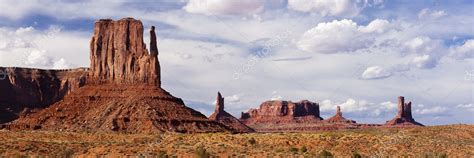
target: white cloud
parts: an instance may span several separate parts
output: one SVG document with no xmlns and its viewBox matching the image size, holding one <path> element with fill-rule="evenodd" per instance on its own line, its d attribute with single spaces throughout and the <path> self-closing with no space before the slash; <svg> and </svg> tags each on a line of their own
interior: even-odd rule
<svg viewBox="0 0 474 158">
<path fill-rule="evenodd" d="M 448 14 L 443 10 L 430 10 L 429 8 L 425 8 L 421 10 L 418 14 L 418 18 L 423 19 L 423 18 L 427 18 L 436 19 L 444 16 Z"/>
<path fill-rule="evenodd" d="M 414 57 L 411 61 L 411 65 L 412 64 L 418 68 L 425 69 L 430 69 L 435 67 L 438 63 L 438 59 L 429 55 L 426 54 L 424 55 Z"/>
<path fill-rule="evenodd" d="M 459 104 L 456 106 L 457 108 L 466 109 L 470 111 L 474 111 L 474 104 L 472 103 L 468 104 Z"/>
<path fill-rule="evenodd" d="M 447 109 L 446 107 L 436 106 L 434 107 L 433 107 L 417 109 L 414 110 L 416 114 L 425 115 L 429 115 L 440 114 L 448 110 Z"/>
<path fill-rule="evenodd" d="M 45 50 L 33 50 L 28 56 L 25 62 L 26 65 L 33 67 L 40 67 L 42 68 L 47 67 L 51 67 L 53 64 L 53 58 L 48 55 L 47 55 Z"/>
<path fill-rule="evenodd" d="M 390 77 L 392 75 L 390 71 L 388 71 L 382 67 L 378 66 L 373 66 L 369 67 L 363 72 L 362 77 L 364 79 L 380 79 Z"/>
<path fill-rule="evenodd" d="M 240 98 L 239 95 L 238 95 L 234 94 L 236 95 L 227 96 L 225 97 L 225 101 L 234 103 L 239 102 L 240 102 Z"/>
<path fill-rule="evenodd" d="M 83 34 L 62 32 L 59 26 L 52 26 L 45 30 L 38 30 L 31 26 L 29 27 L 12 28 L 6 27 L 0 27 L 0 37 L 10 37 L 8 38 L 0 38 L 0 66 L 9 66 L 28 67 L 49 69 L 52 68 L 73 68 L 70 66 L 77 65 L 86 66 L 85 63 L 88 63 L 88 57 L 83 54 L 88 54 L 87 43 L 89 40 L 79 36 Z M 73 64 L 66 61 L 71 61 L 72 58 L 76 63 Z"/>
<path fill-rule="evenodd" d="M 362 5 L 356 1 L 346 0 L 288 0 L 288 8 L 299 11 L 306 12 L 315 12 L 320 14 L 323 16 L 336 16 L 349 17 L 353 17 L 359 14 L 359 13 L 363 8 L 364 7 L 359 5 Z"/>
<path fill-rule="evenodd" d="M 459 46 L 455 46 L 450 49 L 450 56 L 451 56 L 457 59 L 462 59 L 473 58 L 474 56 L 474 39 L 470 39 L 466 41 L 465 42 L 464 44 Z"/>
<path fill-rule="evenodd" d="M 343 113 L 356 114 L 363 117 L 377 117 L 387 113 L 392 112 L 397 108 L 396 104 L 389 101 L 383 102 L 378 104 L 369 102 L 365 100 L 360 100 L 358 101 L 354 99 L 349 99 L 344 102 L 340 103 L 334 102 L 330 100 L 323 100 L 320 104 L 320 110 L 323 112 L 328 112 L 330 113 L 336 110 L 336 106 L 340 106 Z"/>
<path fill-rule="evenodd" d="M 72 67 L 70 63 L 63 58 L 60 58 L 60 59 L 56 61 L 53 63 L 53 67 L 51 68 L 56 69 L 67 69 Z"/>
<path fill-rule="evenodd" d="M 191 0 L 182 8 L 186 11 L 192 13 L 197 13 L 209 15 L 216 15 L 223 14 L 228 15 L 239 14 L 250 15 L 258 13 L 263 11 L 265 2 L 264 0 L 225 0 L 227 1 L 219 0 Z"/>
<path fill-rule="evenodd" d="M 375 35 L 385 32 L 389 27 L 389 22 L 385 20 L 376 19 L 374 20 L 366 26 L 360 26 L 356 23 L 351 20 L 344 19 L 342 20 L 335 20 L 331 22 L 324 23 L 320 23 L 315 27 L 305 32 L 297 43 L 298 48 L 302 50 L 310 52 L 323 53 L 336 53 L 341 52 L 354 51 L 363 48 L 367 48 L 371 46 L 375 40 L 376 36 Z"/>
</svg>

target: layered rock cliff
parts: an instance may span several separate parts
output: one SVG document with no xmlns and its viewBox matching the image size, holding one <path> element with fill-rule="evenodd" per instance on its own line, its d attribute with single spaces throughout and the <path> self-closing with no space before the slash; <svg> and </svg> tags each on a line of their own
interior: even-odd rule
<svg viewBox="0 0 474 158">
<path fill-rule="evenodd" d="M 41 111 L 30 113 L 2 127 L 9 129 L 37 129 L 59 131 L 120 132 L 133 133 L 151 133 L 174 132 L 190 133 L 203 132 L 232 132 L 229 128 L 215 121 L 210 120 L 199 112 L 185 106 L 182 100 L 173 96 L 160 87 L 160 70 L 156 37 L 153 26 L 150 31 L 150 52 L 149 54 L 143 41 L 143 26 L 141 22 L 132 18 L 128 18 L 115 21 L 109 19 L 96 21 L 94 29 L 94 34 L 91 41 L 91 67 L 87 77 L 85 85 L 73 91 L 58 102 Z"/>
<path fill-rule="evenodd" d="M 411 102 L 405 103 L 405 100 L 403 96 L 399 96 L 398 99 L 398 111 L 396 116 L 394 119 L 387 121 L 385 125 L 388 126 L 397 126 L 401 127 L 406 126 L 423 126 L 422 124 L 415 121 L 412 115 L 411 106 L 412 103 Z"/>
<path fill-rule="evenodd" d="M 36 110 L 44 108 L 54 103 L 63 99 L 68 94 L 80 87 L 84 86 L 86 77 L 88 72 L 86 68 L 73 69 L 69 70 L 47 70 L 24 68 L 17 68 L 11 67 L 9 68 L 0 68 L 2 75 L 0 79 L 0 124 L 12 121 L 18 118 L 21 112 L 27 112 L 32 110 Z"/>
<path fill-rule="evenodd" d="M 154 25 L 150 30 L 150 53 L 149 53 L 143 40 L 143 26 L 141 21 L 131 18 L 127 18 L 116 21 L 109 19 L 100 20 L 95 23 L 94 30 L 94 34 L 91 40 L 90 47 L 91 68 L 89 82 L 127 84 L 140 84 L 144 83 L 152 85 L 160 86 L 160 67 L 158 59 L 158 52 Z"/>
<path fill-rule="evenodd" d="M 246 124 L 265 123 L 283 123 L 306 122 L 316 122 L 322 120 L 321 116 L 320 118 L 319 104 L 311 102 L 307 100 L 304 100 L 299 102 L 283 101 L 267 101 L 261 104 L 259 109 L 250 109 L 247 113 L 242 113 L 241 120 L 243 122 Z"/>
<path fill-rule="evenodd" d="M 241 122 L 236 118 L 224 110 L 224 99 L 220 93 L 221 92 L 218 92 L 215 112 L 209 116 L 209 119 L 212 120 L 216 121 L 231 129 L 235 132 L 239 133 L 243 133 L 254 132 L 254 130 Z"/>
</svg>

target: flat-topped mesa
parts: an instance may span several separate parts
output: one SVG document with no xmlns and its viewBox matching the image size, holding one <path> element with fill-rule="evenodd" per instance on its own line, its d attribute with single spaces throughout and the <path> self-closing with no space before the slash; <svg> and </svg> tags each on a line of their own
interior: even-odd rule
<svg viewBox="0 0 474 158">
<path fill-rule="evenodd" d="M 415 121 L 412 115 L 411 107 L 412 102 L 405 103 L 404 97 L 403 96 L 399 96 L 398 99 L 398 110 L 397 114 L 395 118 L 389 121 L 387 121 L 386 125 L 393 126 L 413 126 L 411 125 L 419 126 L 423 126 L 423 125 Z"/>
<path fill-rule="evenodd" d="M 241 120 L 247 125 L 251 124 L 260 123 L 286 123 L 309 122 L 317 122 L 323 120 L 320 116 L 319 105 L 318 103 L 314 103 L 307 100 L 303 100 L 299 102 L 283 101 L 266 101 L 260 105 L 259 109 L 250 109 L 247 113 L 242 113 Z"/>
<path fill-rule="evenodd" d="M 108 19 L 103 19 L 96 22 L 94 28 L 94 34 L 90 43 L 90 58 L 91 62 L 88 83 L 103 83 L 126 84 L 145 84 L 154 85 L 159 87 L 161 85 L 160 76 L 160 67 L 158 59 L 158 50 L 156 40 L 156 36 L 153 25 L 151 28 L 150 33 L 150 52 L 149 54 L 143 39 L 143 25 L 141 21 L 130 18 L 126 18 L 116 21 Z"/>
</svg>

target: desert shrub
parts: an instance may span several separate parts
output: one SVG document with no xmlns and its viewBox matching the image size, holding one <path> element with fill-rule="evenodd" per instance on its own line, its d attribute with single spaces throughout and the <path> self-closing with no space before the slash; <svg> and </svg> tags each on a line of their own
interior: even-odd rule
<svg viewBox="0 0 474 158">
<path fill-rule="evenodd" d="M 72 158 L 74 154 L 74 153 L 75 152 L 70 149 L 65 149 L 61 151 L 60 151 L 57 156 L 57 157 L 66 158 Z"/>
<path fill-rule="evenodd" d="M 332 153 L 331 153 L 328 151 L 324 150 L 320 152 L 319 157 L 324 158 L 326 158 L 333 157 Z"/>
<path fill-rule="evenodd" d="M 300 148 L 300 152 L 302 153 L 306 153 L 307 151 L 307 150 L 306 146 L 304 146 Z"/>
<path fill-rule="evenodd" d="M 255 145 L 257 143 L 255 139 L 254 138 L 250 138 L 248 141 L 251 145 Z"/>
<path fill-rule="evenodd" d="M 441 158 L 448 158 L 447 154 L 445 153 L 441 153 L 441 155 L 440 153 L 438 157 Z"/>
<path fill-rule="evenodd" d="M 358 151 L 353 151 L 352 154 L 352 158 L 362 158 L 362 155 L 357 152 Z"/>
<path fill-rule="evenodd" d="M 195 152 L 196 156 L 196 157 L 201 158 L 209 158 L 210 156 L 209 154 L 204 147 L 200 146 L 198 147 L 197 147 Z"/>
<path fill-rule="evenodd" d="M 297 153 L 298 152 L 298 148 L 294 147 L 292 147 L 288 150 L 293 153 Z"/>
<path fill-rule="evenodd" d="M 159 151 L 157 157 L 160 158 L 168 158 L 168 156 L 166 152 L 164 151 Z"/>
</svg>

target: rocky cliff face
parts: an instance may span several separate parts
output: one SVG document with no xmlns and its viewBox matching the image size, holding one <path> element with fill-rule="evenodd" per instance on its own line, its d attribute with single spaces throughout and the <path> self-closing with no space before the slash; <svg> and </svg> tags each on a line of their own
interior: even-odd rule
<svg viewBox="0 0 474 158">
<path fill-rule="evenodd" d="M 387 122 L 385 125 L 390 126 L 423 126 L 423 125 L 415 121 L 412 116 L 411 106 L 411 102 L 405 103 L 404 97 L 403 96 L 399 96 L 398 99 L 398 110 L 397 114 L 395 118 Z"/>
<path fill-rule="evenodd" d="M 278 124 L 283 123 L 313 122 L 318 122 L 323 119 L 320 116 L 319 108 L 319 104 L 315 103 L 305 100 L 299 102 L 283 101 L 266 101 L 260 105 L 259 109 L 251 109 L 247 112 L 242 114 L 241 121 L 248 125 L 252 124 L 269 123 L 274 123 Z"/>
<path fill-rule="evenodd" d="M 212 120 L 216 121 L 231 129 L 235 132 L 239 133 L 243 133 L 254 132 L 254 130 L 249 127 L 241 122 L 236 118 L 224 110 L 224 99 L 220 93 L 221 92 L 218 92 L 216 106 L 215 112 L 209 116 L 209 119 Z"/>
<path fill-rule="evenodd" d="M 18 118 L 22 111 L 27 112 L 31 110 L 36 110 L 44 108 L 62 99 L 66 95 L 80 87 L 84 86 L 86 77 L 88 72 L 87 69 L 83 68 L 67 70 L 47 70 L 23 68 L 0 68 L 2 75 L 0 79 L 0 123 L 10 122 Z"/>
<path fill-rule="evenodd" d="M 160 67 L 158 59 L 158 51 L 156 41 L 156 35 L 154 31 L 154 27 L 151 28 L 150 33 L 150 53 L 149 53 L 143 40 L 143 26 L 141 21 L 130 18 L 115 21 L 108 19 L 99 20 L 95 23 L 94 32 L 90 45 L 90 55 L 91 61 L 90 82 L 125 84 L 146 84 L 155 85 L 159 87 L 161 83 L 160 78 Z"/>
<path fill-rule="evenodd" d="M 341 106 L 337 106 L 336 114 L 330 118 L 324 121 L 331 123 L 356 123 L 356 121 L 347 119 L 343 117 L 340 107 Z"/>
<path fill-rule="evenodd" d="M 41 111 L 29 113 L 11 123 L 2 126 L 3 128 L 12 129 L 37 129 L 59 131 L 117 132 L 138 133 L 151 133 L 174 132 L 190 133 L 203 132 L 223 132 L 232 130 L 217 122 L 210 120 L 199 112 L 185 106 L 182 100 L 173 96 L 160 87 L 160 68 L 158 60 L 158 52 L 154 27 L 150 29 L 151 45 L 149 54 L 143 41 L 143 26 L 141 21 L 129 18 L 116 21 L 108 20 L 100 20 L 95 23 L 94 34 L 91 43 L 91 67 L 85 85 L 73 91 L 62 100 Z"/>
</svg>

